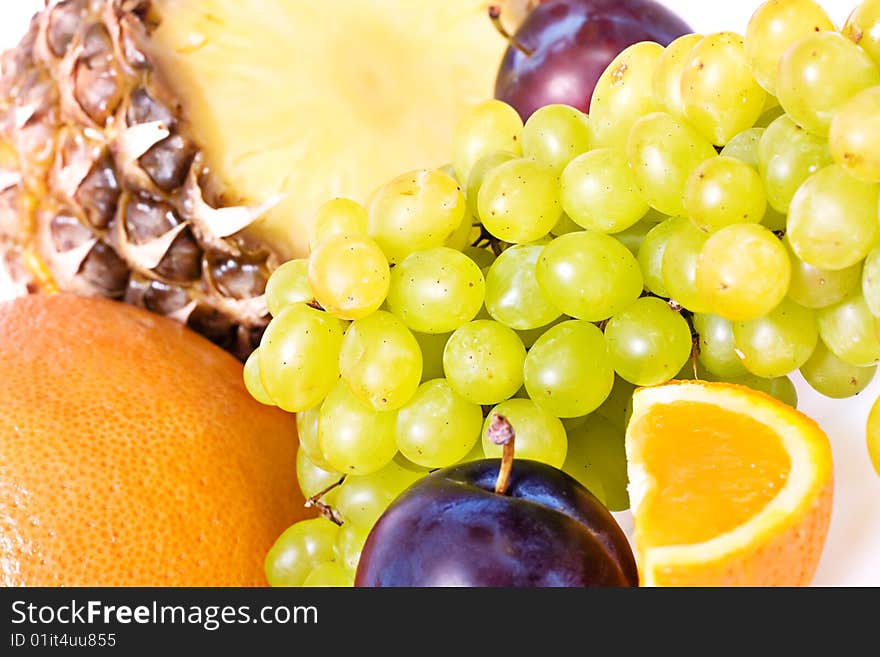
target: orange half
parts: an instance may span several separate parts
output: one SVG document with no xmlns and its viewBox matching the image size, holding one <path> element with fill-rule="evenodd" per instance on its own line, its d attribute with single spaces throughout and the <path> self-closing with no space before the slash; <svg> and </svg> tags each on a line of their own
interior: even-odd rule
<svg viewBox="0 0 880 657">
<path fill-rule="evenodd" d="M 630 497 L 634 519 L 633 541 L 643 586 L 797 586 L 810 584 L 815 573 L 828 531 L 833 497 L 833 468 L 829 440 L 819 426 L 806 415 L 764 394 L 739 385 L 698 381 L 685 381 L 636 390 L 633 399 L 633 413 L 626 435 Z"/>
</svg>

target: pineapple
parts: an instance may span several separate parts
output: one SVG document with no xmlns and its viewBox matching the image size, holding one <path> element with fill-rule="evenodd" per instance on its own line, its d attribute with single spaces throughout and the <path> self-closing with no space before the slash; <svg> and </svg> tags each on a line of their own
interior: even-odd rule
<svg viewBox="0 0 880 657">
<path fill-rule="evenodd" d="M 495 32 L 485 12 L 492 2 L 477 0 L 49 0 L 17 48 L 3 54 L 0 67 L 0 289 L 15 294 L 54 289 L 121 299 L 184 322 L 242 358 L 257 344 L 268 319 L 263 293 L 268 274 L 284 259 L 306 255 L 311 220 L 320 203 L 339 195 L 364 201 L 371 190 L 402 170 L 443 165 L 455 122 L 466 105 L 490 97 L 497 65 L 507 44 Z M 515 20 L 524 0 L 510 0 L 506 17 Z"/>
</svg>

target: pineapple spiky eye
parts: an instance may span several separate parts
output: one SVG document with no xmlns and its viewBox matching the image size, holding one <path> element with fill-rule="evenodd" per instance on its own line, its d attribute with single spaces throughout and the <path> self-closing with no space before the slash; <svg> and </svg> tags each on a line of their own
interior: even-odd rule
<svg viewBox="0 0 880 657">
<path fill-rule="evenodd" d="M 454 124 L 466 105 L 490 96 L 497 64 L 505 47 L 486 17 L 487 0 L 328 0 L 319 3 L 261 2 L 258 7 L 235 0 L 53 0 L 35 19 L 19 46 L 3 55 L 0 80 L 0 276 L 19 281 L 29 268 L 31 281 L 58 289 L 122 299 L 183 321 L 243 358 L 255 346 L 268 319 L 264 296 L 266 278 L 282 259 L 306 253 L 315 210 L 326 200 L 341 195 L 364 201 L 367 193 L 400 171 L 442 164 Z"/>
</svg>

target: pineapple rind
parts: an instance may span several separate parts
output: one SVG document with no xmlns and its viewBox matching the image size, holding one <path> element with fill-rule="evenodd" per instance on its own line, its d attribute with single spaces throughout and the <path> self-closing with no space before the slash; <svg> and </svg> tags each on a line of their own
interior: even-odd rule
<svg viewBox="0 0 880 657">
<path fill-rule="evenodd" d="M 0 265 L 16 294 L 45 285 L 78 294 L 107 296 L 142 305 L 190 325 L 242 358 L 255 347 L 269 318 L 263 293 L 267 276 L 278 260 L 276 255 L 241 232 L 260 215 L 251 208 L 214 208 L 201 185 L 209 176 L 178 105 L 143 52 L 149 38 L 148 3 L 143 0 L 64 0 L 52 3 L 36 17 L 18 48 L 3 54 L 0 76 L 0 243 Z"/>
</svg>

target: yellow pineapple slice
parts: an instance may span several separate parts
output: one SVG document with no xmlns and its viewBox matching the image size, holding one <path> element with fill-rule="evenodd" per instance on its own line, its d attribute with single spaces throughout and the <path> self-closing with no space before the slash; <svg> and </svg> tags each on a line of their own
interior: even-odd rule
<svg viewBox="0 0 880 657">
<path fill-rule="evenodd" d="M 236 203 L 261 203 L 282 194 L 284 199 L 254 228 L 286 255 L 303 255 L 307 248 L 310 222 L 318 206 L 330 197 L 348 196 L 362 201 L 373 188 L 404 170 L 445 164 L 454 125 L 466 105 L 491 97 L 497 66 L 506 45 L 487 19 L 487 0 L 317 0 L 293 2 L 241 2 L 230 0 L 153 0 L 151 17 L 160 23 L 151 36 L 150 57 L 182 103 L 196 141 L 203 147 L 207 163 Z"/>
</svg>

